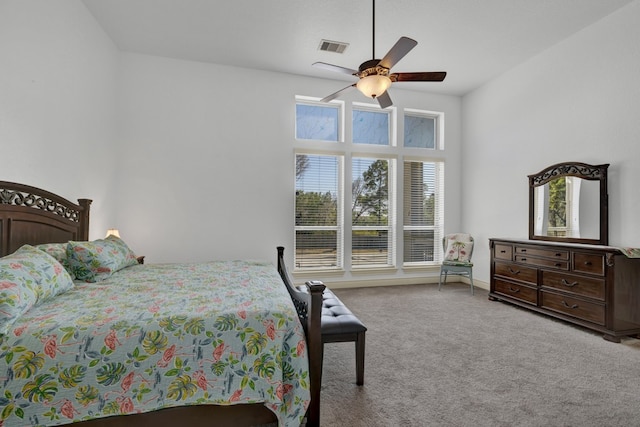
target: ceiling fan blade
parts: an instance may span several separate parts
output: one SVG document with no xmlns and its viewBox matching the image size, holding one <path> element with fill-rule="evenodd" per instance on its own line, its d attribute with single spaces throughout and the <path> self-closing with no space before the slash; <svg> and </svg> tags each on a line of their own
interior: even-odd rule
<svg viewBox="0 0 640 427">
<path fill-rule="evenodd" d="M 417 41 L 414 40 L 407 37 L 401 37 L 380 62 L 379 65 L 388 69 L 392 68 L 395 64 L 401 60 L 405 55 L 417 45 Z"/>
<path fill-rule="evenodd" d="M 338 72 L 351 75 L 356 75 L 359 71 L 351 69 L 348 68 L 335 65 L 322 62 L 316 62 L 312 64 L 315 67 L 335 72 Z"/>
<path fill-rule="evenodd" d="M 428 81 L 439 82 L 444 80 L 446 76 L 447 72 L 411 72 L 407 73 L 394 73 L 388 76 L 393 82 L 414 81 Z"/>
<path fill-rule="evenodd" d="M 389 95 L 387 90 L 382 94 L 376 97 L 376 99 L 382 109 L 386 108 L 392 105 L 393 105 L 393 103 Z"/>
<path fill-rule="evenodd" d="M 356 84 L 351 84 L 353 85 L 348 86 L 321 99 L 320 102 L 328 102 L 338 97 L 344 92 L 348 91 L 352 88 L 356 87 Z"/>
</svg>

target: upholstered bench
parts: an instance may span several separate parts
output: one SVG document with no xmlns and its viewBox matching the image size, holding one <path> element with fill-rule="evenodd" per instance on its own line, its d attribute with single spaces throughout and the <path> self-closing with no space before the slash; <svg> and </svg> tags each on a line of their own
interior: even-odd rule
<svg viewBox="0 0 640 427">
<path fill-rule="evenodd" d="M 356 364 L 356 381 L 357 385 L 363 385 L 364 381 L 365 338 L 366 327 L 340 300 L 333 292 L 326 288 L 323 294 L 323 304 L 321 320 L 322 341 L 324 346 L 325 343 L 346 342 L 355 342 Z"/>
</svg>

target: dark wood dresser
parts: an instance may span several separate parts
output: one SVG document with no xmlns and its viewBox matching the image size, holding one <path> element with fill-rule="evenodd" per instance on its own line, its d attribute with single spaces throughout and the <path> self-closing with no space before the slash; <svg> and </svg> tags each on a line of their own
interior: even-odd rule
<svg viewBox="0 0 640 427">
<path fill-rule="evenodd" d="M 489 299 L 505 301 L 519 306 L 601 332 L 606 340 L 617 342 L 624 336 L 635 336 L 640 334 L 640 259 L 629 258 L 615 248 L 607 246 L 495 238 L 490 240 L 491 260 Z"/>
</svg>

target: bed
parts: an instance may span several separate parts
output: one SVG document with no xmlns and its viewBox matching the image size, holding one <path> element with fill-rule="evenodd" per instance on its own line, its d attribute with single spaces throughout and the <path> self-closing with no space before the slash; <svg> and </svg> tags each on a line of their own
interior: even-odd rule
<svg viewBox="0 0 640 427">
<path fill-rule="evenodd" d="M 282 247 L 278 247 L 277 268 L 266 262 L 247 260 L 184 264 L 142 264 L 125 242 L 116 237 L 88 241 L 90 199 L 79 199 L 77 205 L 55 194 L 23 184 L 0 182 L 0 272 L 0 296 L 13 295 L 20 312 L 0 326 L 0 426 L 70 424 L 82 426 L 167 425 L 319 425 L 320 388 L 322 365 L 320 318 L 324 286 L 319 282 L 307 282 L 307 292 L 300 292 L 292 283 L 285 266 Z M 6 274 L 27 271 L 23 293 L 15 291 L 17 280 L 8 280 Z M 4 304 L 7 312 L 15 307 Z"/>
</svg>

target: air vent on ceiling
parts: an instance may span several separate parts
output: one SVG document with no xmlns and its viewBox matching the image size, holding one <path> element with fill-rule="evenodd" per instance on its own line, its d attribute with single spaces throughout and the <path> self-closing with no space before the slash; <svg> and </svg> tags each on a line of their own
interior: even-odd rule
<svg viewBox="0 0 640 427">
<path fill-rule="evenodd" d="M 322 39 L 318 50 L 338 53 L 343 53 L 349 44 L 347 43 L 332 41 Z"/>
</svg>

